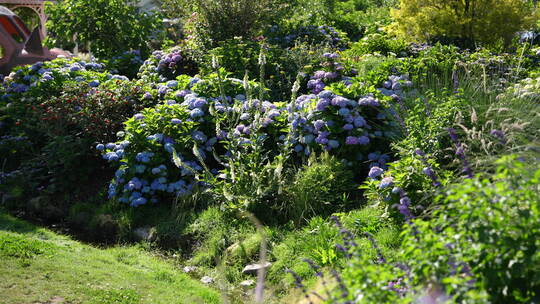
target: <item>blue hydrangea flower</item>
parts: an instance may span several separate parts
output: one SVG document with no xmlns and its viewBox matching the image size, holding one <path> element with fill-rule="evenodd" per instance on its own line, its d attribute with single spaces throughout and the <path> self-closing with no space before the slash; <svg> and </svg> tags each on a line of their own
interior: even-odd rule
<svg viewBox="0 0 540 304">
<path fill-rule="evenodd" d="M 329 146 L 334 149 L 339 147 L 340 145 L 338 141 L 336 140 L 329 140 L 328 142 L 328 146 Z"/>
<path fill-rule="evenodd" d="M 174 80 L 171 80 L 167 82 L 166 85 L 167 87 L 175 89 L 173 88 L 176 88 L 178 85 L 178 81 Z"/>
<path fill-rule="evenodd" d="M 340 110 L 339 108 L 338 114 L 342 116 L 346 116 L 350 114 L 350 110 L 346 108 L 341 108 Z"/>
<path fill-rule="evenodd" d="M 194 119 L 197 118 L 204 116 L 204 112 L 199 108 L 194 108 L 196 109 L 191 110 L 190 115 L 190 117 Z"/>
<path fill-rule="evenodd" d="M 360 136 L 358 139 L 360 145 L 366 145 L 370 143 L 370 141 L 369 137 L 365 136 Z"/>
<path fill-rule="evenodd" d="M 382 189 L 389 187 L 393 185 L 393 177 L 386 177 L 382 179 L 379 185 L 379 188 Z"/>
<path fill-rule="evenodd" d="M 173 118 L 172 120 L 171 118 L 171 123 L 175 124 L 177 125 L 182 123 L 182 120 L 181 120 L 177 118 Z"/>
</svg>

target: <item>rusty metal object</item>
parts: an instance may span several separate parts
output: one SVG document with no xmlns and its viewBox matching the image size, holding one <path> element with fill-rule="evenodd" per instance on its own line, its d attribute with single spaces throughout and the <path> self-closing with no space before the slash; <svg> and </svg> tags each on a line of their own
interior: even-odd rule
<svg viewBox="0 0 540 304">
<path fill-rule="evenodd" d="M 68 55 L 67 52 L 57 49 L 50 50 L 42 45 L 42 39 L 39 26 L 32 31 L 29 30 L 21 19 L 13 12 L 4 6 L 0 6 L 0 45 L 3 50 L 3 55 L 0 61 L 0 74 L 7 75 L 16 66 L 30 64 L 40 61 L 51 60 L 60 55 Z"/>
</svg>

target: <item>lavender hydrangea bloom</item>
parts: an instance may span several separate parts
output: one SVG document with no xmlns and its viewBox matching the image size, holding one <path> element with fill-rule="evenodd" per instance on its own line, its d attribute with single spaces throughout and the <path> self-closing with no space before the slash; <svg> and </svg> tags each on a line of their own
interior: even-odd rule
<svg viewBox="0 0 540 304">
<path fill-rule="evenodd" d="M 374 179 L 380 176 L 384 171 L 384 170 L 379 167 L 375 166 L 371 168 L 368 174 L 369 177 L 373 179 Z"/>
<path fill-rule="evenodd" d="M 177 118 L 173 118 L 172 120 L 171 118 L 171 123 L 175 124 L 177 125 L 182 123 L 182 120 L 181 120 Z"/>
<path fill-rule="evenodd" d="M 345 142 L 346 145 L 355 145 L 359 144 L 358 138 L 353 136 L 347 136 Z"/>
<path fill-rule="evenodd" d="M 330 105 L 330 101 L 326 99 L 320 99 L 316 105 L 316 110 L 319 111 L 323 111 Z"/>
<path fill-rule="evenodd" d="M 143 99 L 147 100 L 152 99 L 152 94 L 149 92 L 145 92 L 144 96 L 143 94 Z"/>
<path fill-rule="evenodd" d="M 339 56 L 335 53 L 324 53 L 323 56 L 329 59 L 337 59 Z"/>
<path fill-rule="evenodd" d="M 322 120 L 315 120 L 317 121 L 313 122 L 313 126 L 315 127 L 315 130 L 319 131 L 321 129 L 325 126 L 326 126 L 326 122 Z"/>
<path fill-rule="evenodd" d="M 136 120 L 140 120 L 144 119 L 144 115 L 140 113 L 136 114 L 134 116 L 135 121 Z"/>
<path fill-rule="evenodd" d="M 355 127 L 360 128 L 365 126 L 366 124 L 366 123 L 365 119 L 361 116 L 357 116 L 356 118 L 355 116 L 353 123 Z"/>
<path fill-rule="evenodd" d="M 329 79 L 334 79 L 338 77 L 338 73 L 336 72 L 327 72 L 326 74 L 325 72 L 324 78 Z"/>
<path fill-rule="evenodd" d="M 326 99 L 332 99 L 332 98 L 334 95 L 331 91 L 325 90 L 323 91 L 322 91 L 317 95 L 319 98 Z"/>
<path fill-rule="evenodd" d="M 393 177 L 386 177 L 382 179 L 379 185 L 379 188 L 382 189 L 392 186 L 394 182 Z"/>
<path fill-rule="evenodd" d="M 160 86 L 158 89 L 158 93 L 161 95 L 163 95 L 169 92 L 170 89 L 166 86 Z"/>
<path fill-rule="evenodd" d="M 313 77 L 311 78 L 316 79 L 321 79 L 325 77 L 326 73 L 327 72 L 323 71 L 320 70 L 315 72 Z"/>
</svg>

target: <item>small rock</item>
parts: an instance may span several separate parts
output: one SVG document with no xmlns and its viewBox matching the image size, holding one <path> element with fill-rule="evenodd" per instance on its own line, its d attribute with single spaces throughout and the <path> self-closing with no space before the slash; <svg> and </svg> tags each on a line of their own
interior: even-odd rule
<svg viewBox="0 0 540 304">
<path fill-rule="evenodd" d="M 200 281 L 205 284 L 210 284 L 214 282 L 214 279 L 208 276 L 203 276 Z"/>
<path fill-rule="evenodd" d="M 264 265 L 258 264 L 252 264 L 245 266 L 245 267 L 242 272 L 242 273 L 247 274 L 252 274 L 256 275 L 259 269 L 266 269 L 270 267 L 272 265 L 270 262 L 266 262 Z"/>
<path fill-rule="evenodd" d="M 184 272 L 187 273 L 193 272 L 197 270 L 197 267 L 195 266 L 185 266 L 183 269 Z"/>
<path fill-rule="evenodd" d="M 254 285 L 255 283 L 255 281 L 250 279 L 251 280 L 246 280 L 241 282 L 240 285 L 242 287 L 246 289 Z"/>
</svg>

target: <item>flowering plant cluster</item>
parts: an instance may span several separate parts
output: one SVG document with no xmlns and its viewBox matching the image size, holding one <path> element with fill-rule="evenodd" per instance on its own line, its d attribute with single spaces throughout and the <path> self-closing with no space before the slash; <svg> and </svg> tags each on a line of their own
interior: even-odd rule
<svg viewBox="0 0 540 304">
<path fill-rule="evenodd" d="M 165 193 L 180 195 L 188 193 L 192 189 L 194 173 L 203 169 L 191 149 L 201 149 L 200 153 L 204 153 L 204 149 L 209 149 L 217 142 L 216 138 L 210 139 L 202 132 L 197 130 L 198 123 L 190 119 L 190 114 L 186 108 L 178 104 L 167 105 L 163 104 L 153 108 L 148 108 L 137 114 L 127 121 L 125 131 L 118 134 L 120 141 L 116 143 L 98 144 L 96 149 L 104 152 L 103 158 L 118 165 L 118 169 L 115 174 L 115 178 L 109 186 L 109 197 L 118 197 L 119 201 L 135 206 L 157 201 L 160 194 Z M 174 153 L 183 164 L 178 169 L 172 160 Z"/>
<path fill-rule="evenodd" d="M 273 25 L 269 30 L 268 34 L 270 43 L 277 44 L 283 47 L 292 47 L 297 43 L 302 43 L 306 42 L 312 44 L 318 44 L 327 45 L 333 48 L 343 50 L 349 43 L 347 36 L 343 33 L 328 25 L 317 26 L 313 25 L 303 26 L 299 26 L 293 29 L 288 29 L 280 27 L 277 25 Z"/>
<path fill-rule="evenodd" d="M 155 82 L 164 82 L 168 80 L 173 80 L 178 76 L 183 74 L 186 75 L 195 75 L 198 71 L 198 65 L 188 56 L 187 51 L 180 47 L 175 47 L 171 49 L 163 51 L 159 50 L 153 52 L 149 58 L 145 60 L 139 70 L 138 77 L 144 81 Z"/>
<path fill-rule="evenodd" d="M 384 147 L 399 131 L 391 114 L 384 105 L 391 99 L 375 89 L 372 94 L 360 94 L 365 88 L 351 78 L 342 76 L 342 67 L 336 60 L 338 55 L 329 53 L 325 64 L 327 71 L 317 71 L 307 85 L 313 94 L 299 96 L 294 103 L 287 106 L 253 98 L 261 93 L 257 83 L 227 77 L 224 71 L 201 78 L 183 75 L 171 80 L 156 84 L 154 89 L 144 94 L 149 98 L 157 97 L 163 102 L 155 108 L 142 111 L 127 122 L 124 137 L 119 142 L 98 145 L 105 159 L 119 164 L 119 174 L 111 184 L 110 195 L 135 205 L 157 200 L 159 196 L 188 193 L 189 188 L 175 189 L 171 184 L 183 180 L 186 186 L 196 182 L 195 176 L 204 170 L 215 174 L 224 167 L 220 160 L 226 160 L 244 146 L 260 146 L 267 152 L 276 155 L 284 144 L 301 156 L 326 150 L 342 159 L 358 163 L 370 159 L 371 165 L 385 166 L 390 157 L 380 152 L 371 153 L 374 145 Z M 161 176 L 154 176 L 154 168 L 160 168 Z M 395 93 L 400 93 L 400 88 L 394 85 Z M 399 77 L 393 77 L 395 84 Z"/>
<path fill-rule="evenodd" d="M 328 71 L 322 70 L 315 72 L 307 84 L 312 94 L 299 96 L 293 105 L 289 106 L 289 118 L 295 151 L 306 155 L 323 150 L 332 151 L 341 158 L 354 162 L 365 161 L 368 153 L 373 151 L 374 146 L 385 146 L 391 138 L 397 136 L 399 131 L 389 110 L 384 106 L 387 101 L 381 93 L 374 89 L 367 93 L 365 87 L 352 78 L 342 76 L 342 66 L 335 61 L 337 54 L 326 54 Z"/>
<path fill-rule="evenodd" d="M 122 80 L 114 80 L 96 88 L 73 85 L 66 86 L 61 95 L 50 98 L 30 107 L 32 114 L 39 123 L 42 129 L 58 135 L 69 133 L 88 138 L 94 141 L 109 140 L 119 131 L 123 129 L 123 123 L 135 113 L 144 107 L 144 88 L 133 82 Z"/>
<path fill-rule="evenodd" d="M 111 73 L 123 75 L 128 77 L 131 79 L 136 78 L 140 68 L 144 62 L 143 58 L 139 50 L 133 50 L 129 51 L 126 51 L 119 55 L 113 56 L 110 60 L 106 60 L 105 63 L 107 70 L 111 71 Z"/>
<path fill-rule="evenodd" d="M 32 65 L 17 68 L 14 72 L 4 78 L 2 84 L 2 95 L 1 100 L 6 103 L 15 101 L 24 94 L 27 97 L 41 97 L 54 95 L 62 90 L 63 84 L 67 82 L 86 83 L 92 87 L 96 87 L 102 82 L 114 76 L 104 72 L 102 64 L 94 62 L 86 62 L 78 60 L 71 60 L 63 58 L 59 58 L 51 61 L 43 62 L 38 62 Z"/>
<path fill-rule="evenodd" d="M 116 177 L 110 184 L 109 193 L 110 197 L 118 197 L 120 201 L 136 206 L 150 202 L 156 202 L 159 197 L 188 194 L 197 183 L 196 175 L 202 174 L 204 169 L 216 175 L 220 165 L 214 154 L 226 154 L 220 142 L 229 138 L 240 138 L 245 135 L 249 135 L 250 125 L 254 118 L 253 109 L 267 107 L 268 114 L 259 115 L 256 119 L 266 121 L 267 125 L 272 124 L 266 118 L 275 116 L 271 111 L 276 109 L 274 105 L 267 102 L 261 103 L 255 100 L 248 102 L 245 95 L 238 94 L 245 82 L 235 79 L 224 79 L 218 86 L 216 74 L 203 79 L 183 75 L 173 80 L 158 85 L 157 93 L 163 102 L 154 108 L 146 108 L 126 122 L 125 132 L 119 132 L 119 141 L 115 143 L 99 144 L 95 147 L 103 153 L 103 158 L 118 165 Z M 220 89 L 224 89 L 225 97 L 219 96 Z M 227 127 L 237 124 L 232 132 Z M 149 91 L 144 95 L 152 95 Z"/>
</svg>

